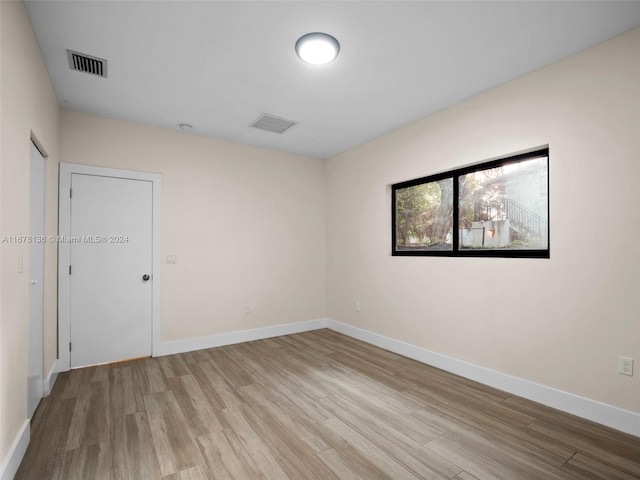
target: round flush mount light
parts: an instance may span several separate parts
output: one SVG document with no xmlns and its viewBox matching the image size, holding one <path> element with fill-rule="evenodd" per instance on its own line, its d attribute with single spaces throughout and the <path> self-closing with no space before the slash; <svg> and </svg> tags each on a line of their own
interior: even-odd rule
<svg viewBox="0 0 640 480">
<path fill-rule="evenodd" d="M 340 44 L 334 37 L 328 34 L 319 32 L 313 32 L 302 36 L 297 41 L 295 45 L 295 49 L 298 56 L 304 62 L 315 65 L 320 65 L 329 63 L 337 57 L 340 49 Z"/>
</svg>

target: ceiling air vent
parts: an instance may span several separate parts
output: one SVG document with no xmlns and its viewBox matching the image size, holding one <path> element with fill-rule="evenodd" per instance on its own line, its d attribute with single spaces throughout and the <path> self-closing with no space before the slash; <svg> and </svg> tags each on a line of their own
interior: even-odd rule
<svg viewBox="0 0 640 480">
<path fill-rule="evenodd" d="M 295 125 L 295 122 L 271 115 L 272 114 L 261 114 L 250 126 L 252 127 L 280 134 L 282 133 L 294 125 Z"/>
<path fill-rule="evenodd" d="M 107 60 L 103 59 L 67 49 L 67 53 L 70 67 L 73 70 L 83 72 L 102 77 L 107 78 Z"/>
</svg>

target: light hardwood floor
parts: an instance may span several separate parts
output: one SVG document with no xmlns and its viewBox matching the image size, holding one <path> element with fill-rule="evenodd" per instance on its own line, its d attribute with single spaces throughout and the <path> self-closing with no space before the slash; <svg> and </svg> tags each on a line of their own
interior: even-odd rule
<svg viewBox="0 0 640 480">
<path fill-rule="evenodd" d="M 325 329 L 294 335 L 178 355 L 76 370 L 59 375 L 53 393 L 42 401 L 32 422 L 32 439 L 16 479 L 118 479 L 241 479 L 316 480 L 347 479 L 446 479 L 471 480 L 640 479 L 640 438 L 626 435 L 433 368 Z"/>
</svg>

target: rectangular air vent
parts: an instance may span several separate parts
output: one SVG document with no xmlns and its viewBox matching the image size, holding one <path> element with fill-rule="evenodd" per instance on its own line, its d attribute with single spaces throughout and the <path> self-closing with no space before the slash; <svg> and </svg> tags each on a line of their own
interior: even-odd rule
<svg viewBox="0 0 640 480">
<path fill-rule="evenodd" d="M 107 78 L 107 60 L 103 59 L 67 49 L 67 53 L 70 67 L 73 70 L 83 72 L 102 77 Z"/>
<path fill-rule="evenodd" d="M 250 126 L 252 127 L 280 134 L 282 133 L 297 123 L 269 114 L 261 114 Z"/>
</svg>

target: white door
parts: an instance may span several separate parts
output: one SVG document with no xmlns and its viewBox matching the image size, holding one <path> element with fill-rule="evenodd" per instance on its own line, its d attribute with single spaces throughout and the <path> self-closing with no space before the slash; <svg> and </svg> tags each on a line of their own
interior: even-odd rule
<svg viewBox="0 0 640 480">
<path fill-rule="evenodd" d="M 143 180 L 74 173 L 71 175 L 70 222 L 70 356 L 72 368 L 147 356 L 151 356 L 152 334 L 152 312 L 153 182 Z"/>
<path fill-rule="evenodd" d="M 43 368 L 44 292 L 43 287 L 44 277 L 44 209 L 45 171 L 45 159 L 32 143 L 30 157 L 30 227 L 29 280 L 30 284 L 29 297 L 29 356 L 28 379 L 28 417 L 32 416 L 43 394 Z"/>
</svg>

